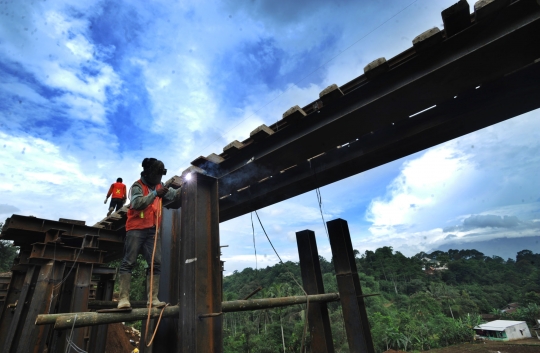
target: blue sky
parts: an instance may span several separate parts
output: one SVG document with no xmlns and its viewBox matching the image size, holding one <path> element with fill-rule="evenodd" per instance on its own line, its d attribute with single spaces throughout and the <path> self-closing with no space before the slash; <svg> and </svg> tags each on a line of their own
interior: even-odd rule
<svg viewBox="0 0 540 353">
<path fill-rule="evenodd" d="M 102 218 L 108 209 L 102 202 L 110 184 L 120 175 L 129 185 L 138 178 L 142 158 L 155 157 L 163 160 L 171 175 L 181 173 L 196 156 L 222 152 L 223 146 L 236 139 L 243 141 L 256 126 L 275 123 L 291 105 L 304 105 L 316 99 L 320 91 L 332 83 L 341 85 L 361 74 L 365 65 L 378 57 L 390 58 L 410 47 L 413 37 L 434 26 L 442 27 L 440 12 L 455 1 L 360 1 L 238 1 L 43 1 L 7 0 L 0 3 L 0 220 L 14 213 L 52 219 L 64 218 L 81 219 L 91 225 Z M 387 245 L 409 256 L 435 248 L 499 238 L 520 238 L 540 235 L 540 143 L 536 133 L 540 127 L 539 113 L 535 111 L 322 188 L 325 220 L 341 217 L 349 221 L 354 247 L 361 251 Z M 282 259 L 297 260 L 294 232 L 308 228 L 316 231 L 320 253 L 329 258 L 330 252 L 314 191 L 258 211 L 261 218 Z M 221 236 L 227 273 L 254 265 L 250 214 L 221 224 Z M 261 230 L 255 225 L 259 268 L 277 262 Z M 540 246 L 533 242 L 529 249 L 539 252 Z"/>
</svg>

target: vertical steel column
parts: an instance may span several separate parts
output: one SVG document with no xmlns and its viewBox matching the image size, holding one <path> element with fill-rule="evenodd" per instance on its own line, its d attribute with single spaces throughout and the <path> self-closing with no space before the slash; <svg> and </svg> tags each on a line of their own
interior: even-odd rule
<svg viewBox="0 0 540 353">
<path fill-rule="evenodd" d="M 304 230 L 296 233 L 303 287 L 307 294 L 325 294 L 318 252 L 316 244 L 315 233 L 310 230 Z M 308 313 L 308 322 L 311 338 L 311 351 L 314 353 L 333 353 L 334 349 L 331 330 L 328 313 L 327 303 L 310 303 Z"/>
<path fill-rule="evenodd" d="M 147 329 L 146 330 L 147 324 L 147 320 L 146 318 L 142 320 L 141 331 L 141 339 L 139 343 L 139 352 L 142 353 L 150 353 L 154 352 L 154 348 L 156 341 L 154 340 L 153 344 L 149 347 L 147 347 L 147 341 L 145 336 Z M 150 319 L 149 323 L 148 334 L 148 340 L 150 340 L 153 333 L 155 329 L 155 325 L 157 321 L 156 319 Z M 159 350 L 155 350 L 155 352 L 160 352 Z M 176 335 L 172 337 L 172 338 L 176 338 Z M 145 288 L 145 291 L 147 291 L 147 288 Z M 169 337 L 166 339 L 170 339 Z"/>
<path fill-rule="evenodd" d="M 103 325 L 99 325 L 91 328 L 90 344 L 88 348 L 88 353 L 98 353 L 105 352 L 108 330 L 108 325 L 107 324 Z M 96 300 L 103 300 L 108 301 L 112 300 L 114 288 L 115 276 L 114 274 L 102 274 L 99 281 L 97 290 L 96 295 Z"/>
<path fill-rule="evenodd" d="M 74 311 L 71 311 L 73 295 L 77 263 L 70 263 L 71 267 L 65 269 L 64 277 L 62 286 L 57 290 L 58 296 L 56 313 L 69 313 Z M 66 337 L 68 337 L 69 332 L 66 330 L 57 331 L 53 330 L 50 332 L 49 343 L 49 352 L 54 353 L 66 353 Z"/>
<path fill-rule="evenodd" d="M 71 312 L 84 312 L 88 310 L 89 292 L 92 270 L 92 264 L 77 263 L 76 272 L 73 288 L 73 294 L 71 302 Z M 84 328 L 75 329 L 67 333 L 72 343 L 81 349 L 86 350 L 86 344 L 85 339 L 87 328 L 83 327 Z"/>
<path fill-rule="evenodd" d="M 41 266 L 36 282 L 31 295 L 25 304 L 28 306 L 26 317 L 19 329 L 20 333 L 13 339 L 17 342 L 15 352 L 20 353 L 36 352 L 41 352 L 45 349 L 46 341 L 49 331 L 53 329 L 48 325 L 45 327 L 36 326 L 35 322 L 37 315 L 47 313 L 55 306 L 56 298 L 53 294 L 55 286 L 61 281 L 65 266 L 65 263 L 57 261 L 51 261 Z"/>
<path fill-rule="evenodd" d="M 356 265 L 349 231 L 347 222 L 342 219 L 338 219 L 327 222 L 338 287 L 350 352 L 370 353 L 374 353 L 374 349 L 364 300 L 361 296 L 362 292 Z"/>
<path fill-rule="evenodd" d="M 181 214 L 181 209 L 168 209 L 164 208 L 162 215 L 161 230 L 160 234 L 161 238 L 162 248 L 161 254 L 162 258 L 159 299 L 172 305 L 178 304 L 179 268 L 179 257 Z M 178 332 L 178 318 L 162 318 L 155 338 L 152 347 L 155 352 L 177 352 Z M 147 349 L 141 345 L 140 353 L 148 353 Z"/>
<path fill-rule="evenodd" d="M 28 271 L 33 271 L 33 265 L 24 272 L 20 270 L 13 271 L 10 283 L 4 305 L 4 309 L 0 318 L 0 346 L 2 352 L 6 352 L 4 349 L 6 342 L 11 342 L 7 340 L 9 331 L 12 324 L 16 325 L 15 321 L 16 317 L 15 315 L 21 294 L 25 287 L 25 283 L 31 279 L 31 275 Z M 24 299 L 20 302 L 24 304 Z M 26 278 L 30 275 L 29 279 Z M 17 306 L 14 306 L 16 302 Z"/>
<path fill-rule="evenodd" d="M 223 351 L 222 337 L 221 288 L 221 275 L 219 239 L 219 223 L 218 184 L 216 179 L 196 173 L 192 173 L 192 178 L 182 186 L 181 239 L 180 253 L 179 300 L 180 311 L 179 318 L 178 352 L 187 353 L 218 353 Z"/>
<path fill-rule="evenodd" d="M 24 322 L 27 309 L 26 301 L 33 289 L 36 280 L 39 266 L 36 265 L 28 267 L 22 287 L 18 298 L 16 302 L 16 306 L 9 326 L 4 326 L 8 328 L 3 345 L 2 352 L 9 352 L 15 347 L 17 342 L 15 339 L 20 326 L 20 322 Z M 9 310 L 6 310 L 6 317 L 10 315 Z"/>
</svg>

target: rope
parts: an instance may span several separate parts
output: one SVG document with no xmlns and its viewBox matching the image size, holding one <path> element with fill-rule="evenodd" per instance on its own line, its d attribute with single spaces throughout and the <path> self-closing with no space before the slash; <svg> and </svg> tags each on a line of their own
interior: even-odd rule
<svg viewBox="0 0 540 353">
<path fill-rule="evenodd" d="M 69 337 L 66 337 L 67 346 L 66 349 L 65 353 L 68 353 L 70 349 L 70 348 L 74 350 L 78 353 L 87 353 L 87 352 L 80 348 L 74 343 L 73 343 L 72 339 L 75 323 L 77 319 L 77 314 L 75 314 L 74 320 L 72 326 Z"/>
</svg>

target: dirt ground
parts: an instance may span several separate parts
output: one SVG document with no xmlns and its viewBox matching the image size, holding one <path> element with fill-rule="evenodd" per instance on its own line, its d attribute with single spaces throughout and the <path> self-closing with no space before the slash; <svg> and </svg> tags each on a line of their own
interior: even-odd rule
<svg viewBox="0 0 540 353">
<path fill-rule="evenodd" d="M 133 331 L 131 327 L 126 327 L 121 323 L 114 324 L 110 324 L 108 330 L 106 348 L 106 353 L 131 353 L 135 347 L 131 344 L 129 340 L 132 339 L 138 343 L 140 338 L 137 336 L 137 332 Z"/>
<path fill-rule="evenodd" d="M 481 342 L 471 344 L 467 343 L 453 346 L 425 351 L 431 353 L 459 353 L 463 352 L 465 353 L 469 352 L 480 353 L 540 353 L 540 341 L 537 337 L 533 338 L 508 342 L 502 342 L 486 341 L 485 343 Z"/>
</svg>

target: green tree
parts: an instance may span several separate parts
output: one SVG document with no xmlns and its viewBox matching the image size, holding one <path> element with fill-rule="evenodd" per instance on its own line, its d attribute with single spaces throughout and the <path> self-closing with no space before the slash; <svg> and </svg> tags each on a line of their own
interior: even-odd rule
<svg viewBox="0 0 540 353">
<path fill-rule="evenodd" d="M 18 247 L 13 246 L 13 242 L 6 240 L 0 240 L 0 272 L 6 272 L 10 271 L 14 260 L 18 253 Z M 3 227 L 3 222 L 0 222 L 0 229 L 4 228 Z"/>
</svg>

